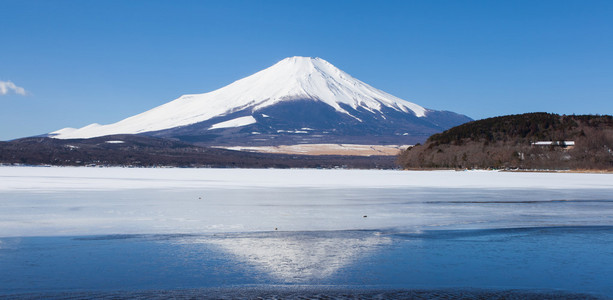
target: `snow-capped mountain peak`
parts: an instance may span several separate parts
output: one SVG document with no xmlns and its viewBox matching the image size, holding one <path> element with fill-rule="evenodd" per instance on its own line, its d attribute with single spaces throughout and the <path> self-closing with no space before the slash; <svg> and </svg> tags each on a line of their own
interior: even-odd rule
<svg viewBox="0 0 613 300">
<path fill-rule="evenodd" d="M 296 100 L 324 103 L 340 113 L 351 117 L 361 122 L 360 118 L 355 115 L 357 110 L 369 112 L 385 117 L 383 110 L 391 110 L 412 115 L 419 118 L 425 117 L 430 111 L 416 104 L 403 100 L 373 87 L 353 77 L 320 58 L 302 57 L 297 56 L 284 59 L 270 67 L 212 92 L 201 94 L 184 95 L 175 100 L 112 124 L 89 126 L 74 130 L 59 130 L 49 135 L 59 139 L 84 138 L 115 134 L 134 134 L 159 131 L 198 123 L 222 116 L 226 116 L 239 111 L 248 111 L 252 114 L 267 107 Z M 252 124 L 257 121 L 253 118 L 228 123 L 239 125 Z"/>
<path fill-rule="evenodd" d="M 419 117 L 424 116 L 426 111 L 423 107 L 398 98 L 370 86 L 352 77 L 321 58 L 300 57 L 296 56 L 284 59 L 271 67 L 219 90 L 234 88 L 240 85 L 266 87 L 249 96 L 264 100 L 256 105 L 256 109 L 270 105 L 280 101 L 291 99 L 312 99 L 321 101 L 331 106 L 340 112 L 350 114 L 338 104 L 346 104 L 353 108 L 363 107 L 370 111 L 380 111 L 382 106 L 386 106 L 405 112 L 412 111 Z"/>
</svg>

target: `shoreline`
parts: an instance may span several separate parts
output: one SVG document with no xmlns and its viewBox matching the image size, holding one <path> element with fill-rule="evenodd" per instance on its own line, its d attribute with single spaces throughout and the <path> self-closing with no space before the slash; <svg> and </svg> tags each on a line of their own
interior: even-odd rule
<svg viewBox="0 0 613 300">
<path fill-rule="evenodd" d="M 290 170 L 335 170 L 339 169 L 350 170 L 383 170 L 388 171 L 392 170 L 405 171 L 422 171 L 426 172 L 433 171 L 480 171 L 528 173 L 566 173 L 589 174 L 613 174 L 613 169 L 585 169 L 563 170 L 520 169 L 463 169 L 441 168 L 411 168 L 405 169 L 399 168 L 395 169 L 381 168 L 362 168 L 340 167 L 323 168 L 321 167 L 316 168 L 306 167 L 291 168 L 249 167 L 190 167 L 168 166 L 158 165 L 160 166 L 144 166 L 122 165 L 55 165 L 41 164 L 37 165 L 33 164 L 22 164 L 0 163 L 0 168 L 4 167 L 43 168 L 94 168 L 92 169 L 100 168 L 104 169 L 115 168 L 138 169 L 192 169 L 196 170 L 201 169 L 233 169 L 258 170 L 267 169 Z"/>
<path fill-rule="evenodd" d="M 425 168 L 423 169 L 412 168 L 408 169 L 400 169 L 403 171 L 459 171 L 457 172 L 466 171 L 485 171 L 519 173 L 566 173 L 589 174 L 613 174 L 613 169 L 587 169 L 565 170 L 552 170 L 530 169 L 459 169 L 439 168 L 441 169 L 433 168 Z"/>
</svg>

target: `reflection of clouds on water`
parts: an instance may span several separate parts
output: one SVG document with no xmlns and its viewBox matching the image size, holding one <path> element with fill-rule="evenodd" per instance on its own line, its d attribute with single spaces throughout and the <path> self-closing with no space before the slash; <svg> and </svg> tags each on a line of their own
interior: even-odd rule
<svg viewBox="0 0 613 300">
<path fill-rule="evenodd" d="M 233 255 L 239 260 L 248 263 L 278 279 L 287 282 L 302 282 L 312 280 L 324 279 L 332 275 L 340 269 L 353 263 L 373 252 L 379 247 L 391 243 L 391 238 L 382 236 L 376 232 L 359 232 L 283 232 L 257 233 L 234 235 L 225 235 L 221 237 L 209 237 L 201 239 L 185 241 L 190 242 L 212 244 Z"/>
</svg>

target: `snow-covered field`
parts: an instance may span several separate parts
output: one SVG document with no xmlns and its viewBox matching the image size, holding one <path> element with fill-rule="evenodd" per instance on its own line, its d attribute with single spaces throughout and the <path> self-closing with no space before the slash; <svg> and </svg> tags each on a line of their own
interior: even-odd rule
<svg viewBox="0 0 613 300">
<path fill-rule="evenodd" d="M 415 171 L 275 169 L 165 169 L 30 167 L 0 167 L 0 237 L 21 236 L 50 236 L 104 234 L 244 232 L 263 231 L 358 230 L 364 229 L 406 231 L 410 232 L 428 229 L 466 229 L 553 226 L 613 225 L 613 174 L 533 173 L 520 173 L 485 171 Z"/>
<path fill-rule="evenodd" d="M 237 146 L 225 147 L 221 146 L 217 147 L 231 150 L 259 152 L 264 153 L 299 154 L 318 155 L 354 155 L 363 156 L 384 155 L 391 156 L 398 155 L 400 151 L 407 149 L 411 145 L 372 145 L 350 144 L 298 144 L 296 145 L 262 146 Z"/>
<path fill-rule="evenodd" d="M 281 187 L 292 188 L 452 188 L 471 189 L 475 188 L 492 189 L 578 189 L 582 190 L 599 189 L 613 189 L 613 174 L 513 172 L 483 171 L 408 171 L 386 170 L 361 170 L 277 169 L 192 169 L 170 168 L 97 168 L 69 167 L 6 167 L 0 167 L 0 192 L 26 191 L 31 192 L 116 190 L 157 189 L 243 188 L 277 188 Z"/>
</svg>

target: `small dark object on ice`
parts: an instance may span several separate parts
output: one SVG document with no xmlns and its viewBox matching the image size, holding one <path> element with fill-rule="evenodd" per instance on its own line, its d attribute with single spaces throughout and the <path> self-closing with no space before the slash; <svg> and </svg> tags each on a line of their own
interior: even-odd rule
<svg viewBox="0 0 613 300">
<path fill-rule="evenodd" d="M 364 215 L 363 218 L 367 218 L 367 215 Z"/>
</svg>

